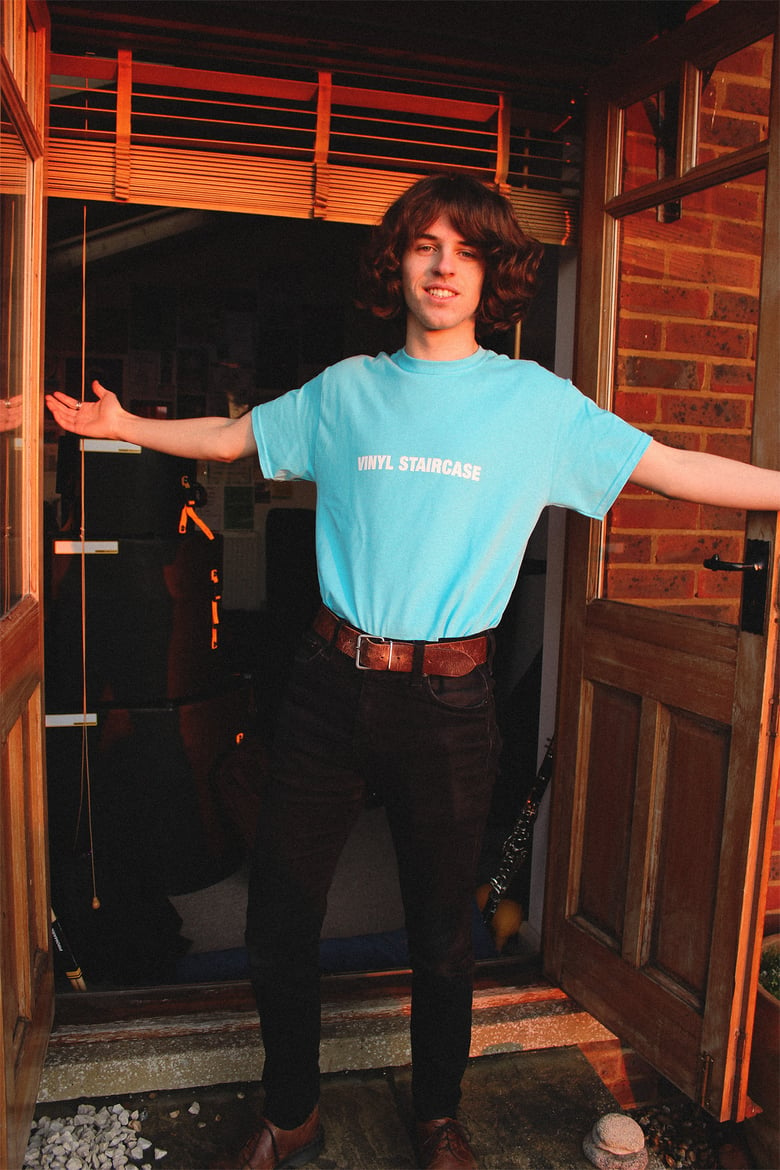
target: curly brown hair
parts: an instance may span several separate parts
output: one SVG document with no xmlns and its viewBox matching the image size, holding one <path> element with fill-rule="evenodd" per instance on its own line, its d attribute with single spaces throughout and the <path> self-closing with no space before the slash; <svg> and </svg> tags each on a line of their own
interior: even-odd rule
<svg viewBox="0 0 780 1170">
<path fill-rule="evenodd" d="M 364 249 L 359 275 L 360 305 L 384 320 L 399 316 L 404 309 L 401 267 L 403 256 L 414 240 L 442 215 L 446 215 L 465 241 L 479 249 L 485 262 L 485 273 L 482 294 L 475 320 L 477 335 L 508 329 L 522 319 L 533 297 L 543 248 L 539 242 L 527 236 L 519 224 L 509 200 L 470 176 L 459 174 L 427 176 L 413 184 L 389 208 Z"/>
</svg>

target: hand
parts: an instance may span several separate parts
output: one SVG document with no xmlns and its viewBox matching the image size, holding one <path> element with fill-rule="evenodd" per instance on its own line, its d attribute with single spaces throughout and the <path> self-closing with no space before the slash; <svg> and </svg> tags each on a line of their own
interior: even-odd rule
<svg viewBox="0 0 780 1170">
<path fill-rule="evenodd" d="M 120 438 L 118 427 L 119 421 L 124 412 L 115 394 L 105 388 L 97 381 L 93 381 L 92 390 L 98 401 L 86 401 L 82 402 L 59 391 L 45 397 L 46 404 L 59 426 L 65 430 L 82 436 L 100 438 Z"/>
<path fill-rule="evenodd" d="M 22 421 L 22 399 L 21 395 L 12 396 L 0 401 L 0 432 L 16 430 L 20 428 Z"/>
</svg>

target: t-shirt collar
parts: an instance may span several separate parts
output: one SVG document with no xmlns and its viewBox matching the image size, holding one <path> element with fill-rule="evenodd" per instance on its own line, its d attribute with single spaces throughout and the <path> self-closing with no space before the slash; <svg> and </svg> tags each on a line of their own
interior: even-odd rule
<svg viewBox="0 0 780 1170">
<path fill-rule="evenodd" d="M 478 347 L 474 353 L 465 358 L 453 360 L 428 360 L 411 357 L 403 347 L 391 355 L 391 360 L 402 369 L 408 372 L 419 373 L 429 375 L 440 375 L 458 373 L 469 370 L 484 360 L 488 352 L 483 347 Z"/>
</svg>

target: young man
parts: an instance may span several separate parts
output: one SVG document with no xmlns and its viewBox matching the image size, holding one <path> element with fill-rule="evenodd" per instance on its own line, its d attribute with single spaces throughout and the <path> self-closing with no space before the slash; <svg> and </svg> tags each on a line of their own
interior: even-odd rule
<svg viewBox="0 0 780 1170">
<path fill-rule="evenodd" d="M 229 460 L 257 454 L 266 477 L 311 479 L 317 482 L 317 555 L 323 607 L 301 646 L 274 747 L 273 782 L 260 818 L 249 898 L 247 939 L 263 1031 L 265 1117 L 236 1162 L 253 1170 L 302 1165 L 317 1156 L 323 1143 L 319 1115 L 319 1021 L 318 944 L 329 885 L 342 847 L 362 807 L 365 777 L 381 790 L 397 853 L 412 967 L 412 1087 L 420 1165 L 440 1170 L 477 1165 L 456 1117 L 470 1040 L 472 983 L 471 908 L 476 867 L 499 751 L 490 672 L 493 633 L 513 588 L 528 537 L 543 507 L 555 503 L 601 519 L 628 480 L 667 496 L 756 509 L 780 508 L 780 473 L 662 446 L 533 363 L 511 360 L 480 348 L 478 332 L 509 327 L 520 319 L 532 294 L 541 249 L 524 236 L 507 201 L 469 177 L 439 176 L 418 181 L 387 211 L 362 266 L 364 301 L 378 316 L 406 315 L 406 346 L 397 353 L 341 361 L 302 387 L 237 419 L 147 420 L 125 412 L 114 395 L 95 384 L 96 401 L 82 403 L 60 392 L 47 400 L 58 423 L 77 434 L 118 438 L 191 458 Z"/>
</svg>

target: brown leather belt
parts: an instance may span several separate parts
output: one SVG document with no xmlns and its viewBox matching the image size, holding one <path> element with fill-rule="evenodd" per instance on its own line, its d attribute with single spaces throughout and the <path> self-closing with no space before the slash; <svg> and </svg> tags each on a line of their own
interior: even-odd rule
<svg viewBox="0 0 780 1170">
<path fill-rule="evenodd" d="M 338 650 L 353 659 L 358 669 L 400 672 L 411 672 L 415 665 L 415 651 L 418 657 L 422 646 L 421 674 L 460 677 L 487 661 L 489 647 L 487 635 L 480 635 L 460 640 L 419 643 L 378 638 L 355 629 L 340 620 L 327 607 L 322 607 L 313 622 L 314 630 Z"/>
</svg>

